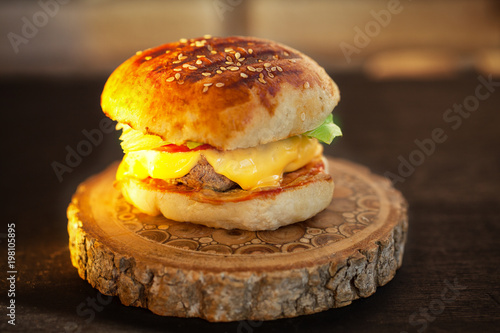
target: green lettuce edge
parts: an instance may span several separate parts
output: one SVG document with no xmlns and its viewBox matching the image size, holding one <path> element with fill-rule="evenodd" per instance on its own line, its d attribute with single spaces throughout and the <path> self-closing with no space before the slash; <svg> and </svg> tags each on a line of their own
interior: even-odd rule
<svg viewBox="0 0 500 333">
<path fill-rule="evenodd" d="M 342 132 L 339 126 L 333 122 L 333 115 L 329 114 L 325 120 L 321 125 L 314 129 L 310 131 L 305 132 L 304 134 L 309 137 L 318 139 L 318 140 L 327 144 L 331 144 L 335 137 L 342 136 Z"/>
<path fill-rule="evenodd" d="M 186 145 L 189 149 L 193 149 L 199 146 L 203 145 L 203 143 L 196 142 L 192 141 L 188 141 L 187 140 Z"/>
</svg>

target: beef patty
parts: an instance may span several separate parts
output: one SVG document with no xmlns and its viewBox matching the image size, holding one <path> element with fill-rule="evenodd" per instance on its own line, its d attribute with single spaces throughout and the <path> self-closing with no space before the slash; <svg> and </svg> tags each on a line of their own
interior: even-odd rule
<svg viewBox="0 0 500 333">
<path fill-rule="evenodd" d="M 177 182 L 193 188 L 198 189 L 204 188 L 213 190 L 221 192 L 227 191 L 231 189 L 239 187 L 238 184 L 232 181 L 223 175 L 217 174 L 214 169 L 202 155 L 201 158 L 196 165 L 192 168 L 190 172 L 184 176 L 180 178 L 176 179 Z"/>
</svg>

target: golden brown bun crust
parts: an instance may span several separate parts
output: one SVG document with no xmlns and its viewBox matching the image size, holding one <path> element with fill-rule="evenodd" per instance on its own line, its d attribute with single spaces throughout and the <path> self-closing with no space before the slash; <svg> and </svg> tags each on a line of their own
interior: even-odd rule
<svg viewBox="0 0 500 333">
<path fill-rule="evenodd" d="M 162 181 L 150 179 L 146 180 L 140 180 L 132 178 L 125 178 L 118 183 L 126 200 L 141 211 L 150 215 L 157 215 L 161 214 L 167 218 L 182 222 L 191 222 L 217 228 L 253 230 L 273 230 L 286 225 L 305 220 L 315 215 L 327 207 L 333 198 L 334 184 L 332 177 L 325 170 L 327 163 L 324 158 L 318 158 L 296 171 L 285 175 L 282 188 L 260 191 L 252 191 L 236 190 L 225 193 L 215 192 L 211 190 L 194 191 L 186 190 L 170 185 L 161 185 Z"/>
<path fill-rule="evenodd" d="M 199 38 L 170 43 L 140 52 L 126 61 L 113 72 L 106 83 L 101 98 L 102 110 L 112 119 L 148 134 L 155 134 L 172 143 L 182 144 L 188 141 L 207 143 L 220 149 L 244 148 L 279 140 L 313 129 L 319 125 L 338 103 L 340 96 L 338 88 L 322 67 L 301 52 L 273 41 L 247 37 L 229 37 L 225 38 Z"/>
</svg>

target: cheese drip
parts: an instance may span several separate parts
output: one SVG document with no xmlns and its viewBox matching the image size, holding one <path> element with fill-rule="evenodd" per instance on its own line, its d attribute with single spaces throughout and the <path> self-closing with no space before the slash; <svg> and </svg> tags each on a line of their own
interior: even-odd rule
<svg viewBox="0 0 500 333">
<path fill-rule="evenodd" d="M 140 179 L 144 179 L 148 177 L 166 180 L 185 176 L 198 162 L 203 155 L 217 173 L 225 176 L 239 185 L 242 189 L 249 190 L 262 187 L 276 187 L 280 185 L 283 173 L 294 171 L 304 166 L 315 157 L 320 155 L 323 149 L 316 139 L 300 135 L 283 140 L 255 147 L 225 151 L 213 149 L 173 153 L 157 150 L 149 150 L 129 151 L 124 157 L 117 173 L 117 181 L 127 177 L 134 177 Z"/>
</svg>

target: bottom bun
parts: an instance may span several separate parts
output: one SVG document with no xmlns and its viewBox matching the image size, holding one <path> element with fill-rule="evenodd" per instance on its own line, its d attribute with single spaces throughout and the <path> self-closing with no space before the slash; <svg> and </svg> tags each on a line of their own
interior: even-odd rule
<svg viewBox="0 0 500 333">
<path fill-rule="evenodd" d="M 191 222 L 217 228 L 231 229 L 258 230 L 274 230 L 280 227 L 308 219 L 326 208 L 330 203 L 333 196 L 334 184 L 332 179 L 325 169 L 327 164 L 323 157 L 312 161 L 301 169 L 284 175 L 281 188 L 247 191 L 239 189 L 226 192 L 218 192 L 208 189 L 194 190 L 183 185 L 173 185 L 164 181 L 150 178 L 143 180 L 132 178 L 122 179 L 118 184 L 126 200 L 144 213 L 151 215 L 162 215 L 169 219 L 182 222 Z"/>
</svg>

